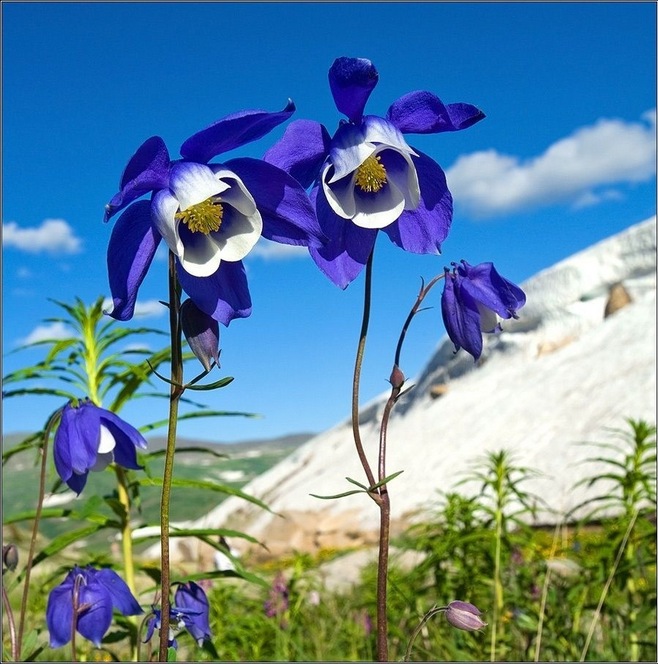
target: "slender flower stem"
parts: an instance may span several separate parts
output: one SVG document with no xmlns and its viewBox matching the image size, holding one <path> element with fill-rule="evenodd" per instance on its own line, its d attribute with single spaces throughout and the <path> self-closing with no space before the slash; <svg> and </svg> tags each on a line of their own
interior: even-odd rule
<svg viewBox="0 0 658 664">
<path fill-rule="evenodd" d="M 180 308 L 180 288 L 176 275 L 175 257 L 171 251 L 169 257 L 169 306 L 171 349 L 171 385 L 167 442 L 161 499 L 161 585 L 162 589 L 161 604 L 161 619 L 159 661 L 163 662 L 167 661 L 170 608 L 170 599 L 169 594 L 170 584 L 169 535 L 171 488 L 172 484 L 179 400 L 183 391 L 181 387 L 183 378 L 182 341 L 179 312 Z"/>
<path fill-rule="evenodd" d="M 362 444 L 359 427 L 359 391 L 361 371 L 365 349 L 370 315 L 372 280 L 373 249 L 366 264 L 364 298 L 362 322 L 354 369 L 352 396 L 352 426 L 353 436 L 358 456 L 367 478 L 369 487 L 376 483 Z M 378 494 L 368 494 L 379 504 Z"/>
<path fill-rule="evenodd" d="M 39 527 L 45 492 L 45 487 L 47 470 L 48 450 L 48 445 L 51 432 L 61 415 L 61 410 L 57 410 L 50 418 L 45 429 L 41 454 L 42 454 L 38 496 L 33 527 L 27 561 L 24 573 L 24 582 L 16 648 L 19 658 L 22 650 L 22 640 L 23 638 L 31 573 L 34 558 Z"/>
<path fill-rule="evenodd" d="M 9 629 L 12 657 L 12 661 L 18 661 L 19 655 L 17 647 L 16 629 L 13 612 L 9 600 L 4 583 L 2 584 L 2 594 L 5 616 L 6 614 Z"/>
<path fill-rule="evenodd" d="M 412 634 L 403 660 L 405 662 L 409 661 L 413 644 L 419 633 L 430 618 L 439 613 L 447 610 L 447 607 L 438 607 L 435 605 L 424 615 L 421 621 Z"/>
</svg>

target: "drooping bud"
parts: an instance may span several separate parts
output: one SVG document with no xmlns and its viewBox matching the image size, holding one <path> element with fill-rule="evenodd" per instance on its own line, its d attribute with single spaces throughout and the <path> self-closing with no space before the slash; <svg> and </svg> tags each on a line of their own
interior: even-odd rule
<svg viewBox="0 0 658 664">
<path fill-rule="evenodd" d="M 393 367 L 389 380 L 393 388 L 397 389 L 401 389 L 405 381 L 405 377 L 403 373 L 397 364 Z"/>
<path fill-rule="evenodd" d="M 467 602 L 459 601 L 451 601 L 445 612 L 446 618 L 451 625 L 459 629 L 470 631 L 476 631 L 488 625 L 480 617 L 483 613 L 473 605 Z"/>
<path fill-rule="evenodd" d="M 17 547 L 13 544 L 9 544 L 7 545 L 3 545 L 2 551 L 3 565 L 3 574 L 5 570 L 4 567 L 10 571 L 14 571 L 18 564 L 18 552 Z"/>
<path fill-rule="evenodd" d="M 191 299 L 187 299 L 181 306 L 180 312 L 182 329 L 191 350 L 199 360 L 206 371 L 210 371 L 212 359 L 219 367 L 219 325 L 217 321 L 199 309 Z"/>
</svg>

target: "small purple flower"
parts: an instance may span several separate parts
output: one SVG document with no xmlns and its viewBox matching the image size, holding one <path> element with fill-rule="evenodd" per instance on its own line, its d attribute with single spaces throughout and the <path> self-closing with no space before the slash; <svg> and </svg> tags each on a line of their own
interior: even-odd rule
<svg viewBox="0 0 658 664">
<path fill-rule="evenodd" d="M 332 138 L 324 126 L 314 121 L 300 120 L 290 124 L 281 140 L 266 153 L 264 159 L 286 170 L 305 187 L 312 187 L 310 195 L 315 204 L 319 224 L 330 240 L 326 245 L 310 247 L 310 254 L 322 271 L 338 286 L 345 289 L 362 270 L 373 248 L 378 230 L 383 230 L 396 245 L 407 251 L 423 254 L 437 253 L 448 234 L 452 218 L 452 200 L 443 171 L 436 162 L 407 144 L 403 134 L 412 133 L 426 134 L 465 129 L 483 118 L 484 114 L 472 105 L 463 103 L 445 105 L 433 93 L 422 91 L 412 92 L 400 98 L 389 107 L 386 117 L 363 115 L 365 105 L 378 80 L 378 72 L 368 59 L 342 57 L 335 60 L 329 71 L 329 85 L 338 110 L 346 116 Z"/>
<path fill-rule="evenodd" d="M 170 623 L 168 639 L 168 647 L 177 648 L 178 644 L 175 635 L 175 630 L 187 629 L 200 647 L 203 642 L 212 638 L 209 623 L 209 604 L 204 591 L 199 585 L 193 582 L 189 582 L 185 584 L 180 584 L 175 594 L 174 601 L 175 606 L 170 607 Z M 147 624 L 147 631 L 143 641 L 147 642 L 152 638 L 154 630 L 161 628 L 161 611 L 156 608 L 152 608 L 152 615 Z"/>
<path fill-rule="evenodd" d="M 69 401 L 62 411 L 61 420 L 54 438 L 54 459 L 56 470 L 63 481 L 79 495 L 86 484 L 89 471 L 102 471 L 113 461 L 125 468 L 140 469 L 136 455 L 136 447 L 146 449 L 147 443 L 143 436 L 136 429 L 112 412 L 96 406 L 88 398 L 76 405 Z"/>
<path fill-rule="evenodd" d="M 133 315 L 138 291 L 162 238 L 176 258 L 178 275 L 182 288 L 203 312 L 226 325 L 235 317 L 248 317 L 251 312 L 251 301 L 242 261 L 261 236 L 285 244 L 319 247 L 325 240 L 305 191 L 294 178 L 271 164 L 258 159 L 236 158 L 221 164 L 207 162 L 216 156 L 262 137 L 291 116 L 295 109 L 291 100 L 281 112 L 273 113 L 257 110 L 247 110 L 225 117 L 187 139 L 181 148 L 182 159 L 172 161 L 164 141 L 158 136 L 151 137 L 141 145 L 127 164 L 120 182 L 120 190 L 106 206 L 105 221 L 125 208 L 115 225 L 107 249 L 108 272 L 114 307 L 109 315 L 118 320 L 129 320 Z M 151 200 L 137 200 L 148 193 Z"/>
<path fill-rule="evenodd" d="M 183 584 L 179 584 L 175 594 L 174 601 L 176 608 L 186 614 L 185 626 L 200 647 L 204 640 L 209 640 L 212 636 L 209 624 L 209 604 L 205 593 L 201 586 L 192 581 Z"/>
<path fill-rule="evenodd" d="M 289 589 L 283 574 L 280 571 L 276 576 L 271 587 L 268 600 L 264 604 L 264 612 L 267 617 L 283 616 L 288 609 L 289 605 Z M 284 622 L 282 619 L 282 627 Z"/>
<path fill-rule="evenodd" d="M 142 614 L 143 611 L 125 582 L 111 569 L 96 569 L 90 566 L 82 568 L 76 566 L 69 573 L 62 584 L 52 590 L 48 599 L 46 611 L 46 620 L 50 636 L 50 646 L 54 648 L 66 645 L 71 638 L 75 594 L 77 594 L 77 620 L 76 629 L 81 635 L 99 647 L 102 639 L 111 625 L 113 609 L 117 610 L 125 616 Z"/>
<path fill-rule="evenodd" d="M 451 601 L 445 611 L 446 618 L 451 625 L 459 629 L 470 631 L 476 631 L 488 625 L 479 617 L 484 614 L 473 605 L 467 602 L 459 601 Z"/>
<path fill-rule="evenodd" d="M 472 266 L 462 259 L 460 266 L 453 263 L 452 271 L 446 268 L 444 289 L 442 295 L 442 315 L 446 330 L 455 347 L 455 353 L 462 347 L 477 360 L 481 355 L 483 346 L 482 333 L 491 333 L 500 331 L 499 317 L 504 319 L 517 318 L 517 311 L 524 306 L 526 299 L 524 292 L 516 285 L 500 276 L 491 262 Z"/>
<path fill-rule="evenodd" d="M 219 366 L 219 326 L 217 321 L 198 308 L 191 299 L 186 299 L 181 306 L 180 313 L 182 330 L 193 354 L 199 359 L 206 372 L 212 369 L 211 361 L 214 361 L 215 365 Z"/>
</svg>

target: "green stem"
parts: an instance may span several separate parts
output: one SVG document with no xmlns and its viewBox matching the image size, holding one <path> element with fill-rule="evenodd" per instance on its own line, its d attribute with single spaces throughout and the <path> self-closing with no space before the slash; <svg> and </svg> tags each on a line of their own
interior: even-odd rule
<svg viewBox="0 0 658 664">
<path fill-rule="evenodd" d="M 21 605 L 16 648 L 19 658 L 22 651 L 22 642 L 24 630 L 31 573 L 35 551 L 45 492 L 45 488 L 47 469 L 48 449 L 48 445 L 51 432 L 61 415 L 61 410 L 57 410 L 50 418 L 45 430 L 41 454 L 42 454 L 39 484 L 39 491 L 35 516 L 26 566 L 24 573 L 24 584 Z"/>
<path fill-rule="evenodd" d="M 161 618 L 159 661 L 166 662 L 168 653 L 169 616 L 170 608 L 170 570 L 169 547 L 170 503 L 173 473 L 179 401 L 183 391 L 181 387 L 183 380 L 182 341 L 179 312 L 180 308 L 180 289 L 176 275 L 175 256 L 171 251 L 169 257 L 169 308 L 171 347 L 171 384 L 167 442 L 161 499 Z"/>
<path fill-rule="evenodd" d="M 117 479 L 117 489 L 118 499 L 124 510 L 124 515 L 121 520 L 121 532 L 122 552 L 124 572 L 124 579 L 133 595 L 136 595 L 134 558 L 132 537 L 131 514 L 131 501 L 129 496 L 127 479 L 125 471 L 121 466 L 114 464 L 114 468 Z M 132 643 L 131 645 L 133 661 L 138 661 L 138 644 L 137 637 L 131 637 Z M 131 616 L 127 619 L 136 626 L 138 621 L 135 616 Z"/>
<path fill-rule="evenodd" d="M 359 391 L 361 371 L 364 355 L 370 315 L 372 279 L 373 250 L 369 257 L 366 265 L 363 312 L 361 328 L 355 363 L 353 378 L 352 401 L 352 432 L 358 456 L 367 478 L 369 487 L 376 483 L 364 450 L 360 434 L 359 423 Z M 371 493 L 371 497 L 378 503 L 378 495 Z"/>
<path fill-rule="evenodd" d="M 499 619 L 503 603 L 503 590 L 500 575 L 501 543 L 502 535 L 502 512 L 500 507 L 496 514 L 495 554 L 494 559 L 494 589 L 495 593 L 494 604 L 494 610 L 491 633 L 490 654 L 490 662 L 496 661 L 496 644 Z"/>
</svg>

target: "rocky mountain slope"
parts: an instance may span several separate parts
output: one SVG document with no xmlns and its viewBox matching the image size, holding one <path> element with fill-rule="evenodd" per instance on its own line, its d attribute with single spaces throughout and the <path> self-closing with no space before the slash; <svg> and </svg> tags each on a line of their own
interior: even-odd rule
<svg viewBox="0 0 658 664">
<path fill-rule="evenodd" d="M 516 463 L 537 470 L 541 475 L 526 482 L 523 488 L 541 496 L 550 507 L 538 516 L 542 523 L 553 522 L 588 496 L 586 487 L 574 487 L 580 479 L 597 473 L 597 463 L 582 463 L 595 454 L 594 448 L 577 444 L 581 441 L 610 441 L 609 428 L 623 428 L 627 417 L 655 422 L 656 322 L 656 221 L 655 216 L 558 263 L 522 284 L 529 300 L 517 321 L 505 321 L 503 334 L 486 337 L 484 355 L 477 364 L 463 351 L 455 355 L 447 337 L 441 342 L 409 394 L 398 405 L 388 428 L 388 472 L 405 471 L 390 486 L 394 528 L 410 521 L 439 499 L 439 492 L 450 491 L 487 451 L 510 450 Z M 365 481 L 355 453 L 349 420 L 311 439 L 283 461 L 249 483 L 244 490 L 269 504 L 272 514 L 231 497 L 194 525 L 222 527 L 241 529 L 266 543 L 272 555 L 372 543 L 378 524 L 378 511 L 363 493 L 336 500 L 320 500 L 309 494 L 332 495 L 354 488 L 344 477 Z M 362 438 L 374 466 L 384 395 L 361 409 Z M 195 556 L 207 556 L 198 543 L 189 542 L 185 548 Z M 472 495 L 477 487 L 466 483 L 459 490 Z"/>
</svg>

